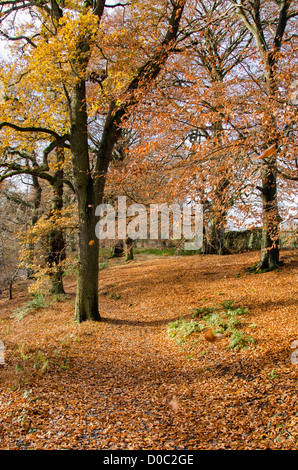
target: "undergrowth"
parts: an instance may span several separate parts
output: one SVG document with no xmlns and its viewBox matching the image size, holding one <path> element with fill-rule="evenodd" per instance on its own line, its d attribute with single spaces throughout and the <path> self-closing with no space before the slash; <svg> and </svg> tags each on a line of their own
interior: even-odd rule
<svg viewBox="0 0 298 470">
<path fill-rule="evenodd" d="M 235 306 L 233 301 L 226 301 L 217 306 L 198 308 L 194 309 L 191 320 L 188 320 L 181 318 L 169 324 L 167 330 L 167 335 L 171 338 L 175 339 L 178 345 L 184 342 L 193 334 L 196 333 L 200 333 L 211 328 L 214 335 L 221 335 L 229 338 L 228 349 L 239 349 L 247 346 L 255 341 L 252 337 L 240 329 L 243 323 L 241 318 L 248 313 L 248 309 L 246 308 Z"/>
<path fill-rule="evenodd" d="M 33 311 L 39 310 L 40 309 L 45 308 L 49 305 L 45 301 L 44 295 L 41 293 L 35 293 L 37 294 L 32 294 L 32 296 L 31 300 L 27 302 L 24 306 L 20 307 L 17 309 L 11 314 L 11 318 L 16 320 L 20 320 Z"/>
</svg>

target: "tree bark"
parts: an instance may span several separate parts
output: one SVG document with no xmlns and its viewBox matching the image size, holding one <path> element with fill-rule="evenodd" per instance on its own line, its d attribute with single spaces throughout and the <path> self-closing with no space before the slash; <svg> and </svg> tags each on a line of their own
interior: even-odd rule
<svg viewBox="0 0 298 470">
<path fill-rule="evenodd" d="M 70 112 L 71 116 L 70 143 L 73 163 L 75 187 L 78 204 L 79 218 L 79 256 L 76 300 L 75 311 L 75 321 L 80 322 L 88 320 L 100 321 L 100 316 L 98 306 L 98 278 L 99 268 L 98 264 L 99 252 L 99 244 L 95 232 L 96 221 L 95 210 L 100 201 L 100 196 L 97 191 L 99 185 L 94 183 L 91 173 L 89 158 L 86 101 L 86 88 L 85 79 L 80 79 L 74 88 L 72 96 Z"/>
<path fill-rule="evenodd" d="M 133 252 L 133 245 L 134 243 L 132 239 L 128 238 L 125 241 L 125 261 L 130 261 L 134 259 Z"/>
<path fill-rule="evenodd" d="M 39 183 L 39 178 L 33 174 L 32 179 L 34 191 L 33 212 L 31 218 L 31 227 L 35 226 L 38 220 L 39 216 L 39 210 L 41 202 L 42 189 Z M 28 248 L 28 262 L 29 264 L 26 269 L 26 275 L 27 279 L 32 279 L 34 274 L 34 270 L 32 269 L 32 265 L 34 261 L 34 242 L 29 239 L 28 245 L 27 250 Z"/>
<path fill-rule="evenodd" d="M 279 222 L 277 198 L 277 186 L 276 177 L 274 172 L 269 165 L 265 165 L 262 172 L 262 195 L 263 217 L 262 237 L 261 246 L 261 258 L 258 267 L 260 269 L 273 269 L 279 266 Z"/>
<path fill-rule="evenodd" d="M 66 258 L 66 250 L 63 230 L 60 226 L 52 228 L 48 236 L 48 246 L 47 263 L 49 268 L 49 272 L 51 284 L 51 294 L 64 294 L 65 292 L 63 282 L 63 262 Z M 56 153 L 56 159 L 57 169 L 54 176 L 52 187 L 53 191 L 52 206 L 49 218 L 52 218 L 54 222 L 59 216 L 63 207 L 63 182 L 64 172 L 63 168 L 64 162 L 64 149 L 58 146 Z"/>
</svg>

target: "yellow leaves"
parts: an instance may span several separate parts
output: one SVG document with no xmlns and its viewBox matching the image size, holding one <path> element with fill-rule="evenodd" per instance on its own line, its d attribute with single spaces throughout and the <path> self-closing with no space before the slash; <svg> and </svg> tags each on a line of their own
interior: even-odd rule
<svg viewBox="0 0 298 470">
<path fill-rule="evenodd" d="M 89 11 L 85 14 L 77 14 L 65 13 L 58 26 L 57 32 L 49 37 L 44 35 L 39 41 L 36 48 L 33 49 L 29 57 L 27 66 L 30 71 L 30 83 L 35 92 L 41 91 L 43 94 L 50 91 L 50 99 L 57 110 L 57 101 L 63 92 L 62 84 L 67 87 L 73 85 L 78 76 L 86 73 L 86 67 L 97 32 L 97 21 L 93 14 Z"/>
<path fill-rule="evenodd" d="M 0 104 L 4 102 L 5 94 L 5 87 L 3 82 L 2 81 L 1 79 L 0 81 Z"/>
<path fill-rule="evenodd" d="M 61 45 L 65 47 L 68 53 L 72 56 L 77 54 L 79 49 L 83 48 L 81 43 L 88 42 L 89 46 L 91 45 L 92 41 L 94 41 L 98 31 L 98 23 L 97 18 L 93 15 L 91 11 L 87 11 L 87 13 L 74 17 L 69 14 L 65 14 L 63 18 L 60 21 L 60 25 L 59 32 L 57 36 L 57 39 Z"/>
</svg>

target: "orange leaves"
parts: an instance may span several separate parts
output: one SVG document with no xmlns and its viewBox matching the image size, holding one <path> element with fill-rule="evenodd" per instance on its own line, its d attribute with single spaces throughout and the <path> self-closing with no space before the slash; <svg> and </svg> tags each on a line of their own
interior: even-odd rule
<svg viewBox="0 0 298 470">
<path fill-rule="evenodd" d="M 235 272 L 243 271 L 256 260 L 256 253 L 239 255 L 205 257 L 197 256 L 162 258 L 140 255 L 135 264 L 118 266 L 119 261 L 109 260 L 109 269 L 101 271 L 99 288 L 101 310 L 105 321 L 76 324 L 72 321 L 75 286 L 71 278 L 66 284 L 67 296 L 58 302 L 52 302 L 46 310 L 33 312 L 17 322 L 10 319 L 11 310 L 26 301 L 23 287 L 10 303 L 0 297 L 0 335 L 7 348 L 6 366 L 0 372 L 1 449 L 8 449 L 127 449 L 148 449 L 171 450 L 178 448 L 213 450 L 227 448 L 235 450 L 270 449 L 279 450 L 296 449 L 298 445 L 296 384 L 298 376 L 297 367 L 291 364 L 289 356 L 293 338 L 297 337 L 295 306 L 289 299 L 289 285 L 294 287 L 297 274 L 297 262 L 291 263 L 291 270 L 234 278 Z M 252 328 L 259 341 L 254 347 L 237 351 L 225 349 L 224 338 L 214 346 L 203 338 L 177 345 L 165 337 L 166 326 L 172 320 L 186 315 L 204 299 L 211 305 L 218 300 L 219 290 L 223 301 L 232 298 L 237 302 L 254 302 L 253 312 L 243 319 L 247 328 Z M 35 365 L 38 350 L 51 365 L 43 374 Z M 112 292 L 116 282 L 121 295 L 116 305 L 107 293 Z M 276 311 L 276 304 L 282 305 L 282 310 Z"/>
<path fill-rule="evenodd" d="M 272 156 L 277 152 L 277 148 L 275 144 L 274 144 L 268 148 L 259 156 L 254 156 L 253 159 L 256 160 L 260 159 L 263 160 Z"/>
</svg>

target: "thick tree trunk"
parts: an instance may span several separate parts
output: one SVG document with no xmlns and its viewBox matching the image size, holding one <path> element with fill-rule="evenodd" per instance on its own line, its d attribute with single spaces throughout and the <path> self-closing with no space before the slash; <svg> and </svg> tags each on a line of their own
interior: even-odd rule
<svg viewBox="0 0 298 470">
<path fill-rule="evenodd" d="M 138 69 L 137 75 L 131 82 L 127 89 L 127 99 L 118 109 L 113 101 L 106 117 L 100 145 L 97 151 L 95 171 L 92 177 L 89 158 L 88 143 L 88 119 L 86 105 L 86 84 L 84 78 L 78 79 L 69 98 L 71 127 L 70 132 L 70 144 L 73 162 L 75 187 L 78 202 L 79 216 L 79 271 L 77 285 L 75 320 L 79 322 L 87 320 L 100 320 L 100 315 L 98 309 L 98 271 L 99 245 L 95 230 L 96 225 L 95 210 L 102 200 L 106 174 L 115 144 L 121 135 L 120 122 L 127 112 L 129 107 L 136 102 L 134 92 L 153 81 L 157 77 L 169 55 L 171 44 L 176 38 L 184 7 L 185 0 L 181 0 L 174 5 L 167 32 L 155 56 Z M 87 68 L 90 56 L 89 37 L 78 44 L 78 61 L 80 65 L 77 75 L 81 75 Z M 94 13 L 100 19 L 104 9 L 105 1 L 97 1 Z M 92 4 L 87 0 L 86 5 Z"/>
<path fill-rule="evenodd" d="M 79 255 L 77 285 L 75 312 L 75 321 L 80 322 L 88 320 L 99 321 L 100 317 L 98 306 L 98 278 L 99 268 L 98 264 L 99 250 L 99 244 L 95 232 L 96 223 L 95 210 L 100 201 L 100 196 L 98 192 L 98 186 L 92 178 L 89 159 L 87 124 L 86 95 L 86 85 L 83 79 L 78 82 L 73 91 L 71 106 L 71 121 L 70 140 L 73 162 L 75 186 L 78 204 L 79 218 Z"/>
<path fill-rule="evenodd" d="M 88 143 L 86 101 L 86 85 L 84 80 L 80 80 L 74 90 L 71 103 L 71 126 L 70 139 L 73 162 L 75 186 L 78 204 L 79 218 L 79 257 L 75 317 L 75 321 L 80 322 L 91 320 L 99 321 L 101 318 L 99 313 L 98 298 L 99 252 L 99 242 L 96 236 L 96 207 L 102 202 L 106 175 L 114 146 L 121 133 L 119 126 L 123 111 L 114 114 L 114 103 L 111 104 L 106 120 L 101 142 L 96 157 L 96 166 L 93 177 L 91 174 Z"/>
<path fill-rule="evenodd" d="M 81 188 L 80 196 L 79 209 L 80 213 L 79 218 L 79 257 L 75 314 L 75 321 L 80 322 L 88 320 L 99 321 L 101 318 L 99 313 L 98 298 L 98 272 L 99 274 L 98 257 L 99 244 L 95 234 L 95 221 L 94 208 L 90 207 L 86 210 L 84 210 L 85 205 L 84 201 L 85 197 Z"/>
<path fill-rule="evenodd" d="M 263 169 L 262 180 L 263 178 L 262 191 L 263 215 L 262 244 L 261 247 L 261 257 L 259 265 L 259 269 L 275 269 L 279 264 L 279 220 L 277 198 L 277 184 L 275 175 L 270 166 L 265 165 Z"/>
</svg>

